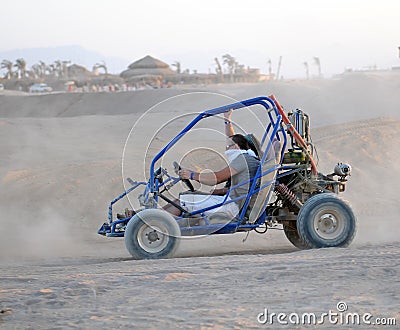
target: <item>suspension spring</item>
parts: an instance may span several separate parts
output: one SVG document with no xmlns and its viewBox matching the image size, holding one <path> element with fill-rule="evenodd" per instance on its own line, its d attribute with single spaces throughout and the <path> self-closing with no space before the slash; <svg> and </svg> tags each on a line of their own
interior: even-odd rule
<svg viewBox="0 0 400 330">
<path fill-rule="evenodd" d="M 297 208 L 301 208 L 303 205 L 302 203 L 297 197 L 285 184 L 282 183 L 276 186 L 275 185 L 275 190 L 279 193 L 282 198 L 288 201 L 293 205 L 299 207 Z"/>
</svg>

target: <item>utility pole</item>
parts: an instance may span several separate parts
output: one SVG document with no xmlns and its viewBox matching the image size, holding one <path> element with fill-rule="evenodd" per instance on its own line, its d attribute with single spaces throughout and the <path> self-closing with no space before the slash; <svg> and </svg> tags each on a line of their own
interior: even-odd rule
<svg viewBox="0 0 400 330">
<path fill-rule="evenodd" d="M 272 78 L 272 70 L 271 63 L 272 65 L 271 60 L 270 58 L 267 63 L 268 65 L 268 72 L 269 80 L 273 79 Z"/>
<path fill-rule="evenodd" d="M 302 63 L 304 64 L 306 72 L 306 78 L 308 81 L 309 77 L 309 67 L 307 62 Z"/>
<path fill-rule="evenodd" d="M 281 65 L 282 56 L 280 56 L 279 59 L 277 70 L 277 78 L 279 81 L 279 77 Z"/>
</svg>

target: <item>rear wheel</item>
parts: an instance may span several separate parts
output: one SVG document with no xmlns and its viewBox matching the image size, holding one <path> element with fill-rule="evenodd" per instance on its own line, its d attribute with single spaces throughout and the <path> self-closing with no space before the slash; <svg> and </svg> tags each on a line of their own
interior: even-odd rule
<svg viewBox="0 0 400 330">
<path fill-rule="evenodd" d="M 324 193 L 313 196 L 306 201 L 300 210 L 297 219 L 297 225 L 299 236 L 309 248 L 338 247 L 345 247 L 349 245 L 354 238 L 356 231 L 356 218 L 349 204 L 335 194 L 329 193 Z"/>
<path fill-rule="evenodd" d="M 286 225 L 283 226 L 284 232 L 289 241 L 296 247 L 299 249 L 307 249 L 309 248 L 307 244 L 303 241 L 299 235 L 296 222 L 292 221 L 291 220 L 290 224 Z"/>
<path fill-rule="evenodd" d="M 147 209 L 138 213 L 129 221 L 125 231 L 124 237 L 125 243 L 127 249 L 134 259 L 155 259 L 172 257 L 177 248 L 179 243 L 180 229 L 175 219 L 168 212 L 157 209 Z"/>
</svg>

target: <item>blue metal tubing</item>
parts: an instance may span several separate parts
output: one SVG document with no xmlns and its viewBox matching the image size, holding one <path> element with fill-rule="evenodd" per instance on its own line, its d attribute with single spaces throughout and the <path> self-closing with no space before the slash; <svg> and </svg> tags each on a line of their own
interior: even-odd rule
<svg viewBox="0 0 400 330">
<path fill-rule="evenodd" d="M 168 182 L 173 181 L 174 184 L 179 181 L 182 180 L 178 177 L 173 177 L 172 176 L 168 177 L 168 178 L 164 180 L 160 183 L 159 184 L 158 180 L 156 184 L 158 189 L 157 190 L 160 188 L 161 188 L 167 184 Z"/>
<path fill-rule="evenodd" d="M 278 114 L 276 124 L 275 124 L 270 138 L 266 149 L 262 158 L 255 177 L 257 178 L 261 178 L 262 174 L 262 168 L 268 154 L 268 151 L 271 149 L 272 145 L 272 137 L 276 136 L 278 130 L 280 126 L 282 119 L 283 118 L 279 115 Z M 256 188 L 257 180 L 254 180 L 252 184 L 245 202 L 242 208 L 242 210 L 239 219 L 243 219 L 248 206 L 250 202 L 251 196 L 254 195 L 254 192 Z"/>
<path fill-rule="evenodd" d="M 184 236 L 207 235 L 214 234 L 229 234 L 234 233 L 237 231 L 238 225 L 237 223 L 228 223 L 226 224 L 210 224 L 205 226 L 187 227 L 182 227 L 181 230 L 181 235 Z"/>
<path fill-rule="evenodd" d="M 239 222 L 233 222 L 235 223 L 219 224 L 211 224 L 203 226 L 187 227 L 181 227 L 181 235 L 184 236 L 204 235 L 215 234 L 229 234 L 237 232 L 238 228 L 241 229 L 251 230 L 259 227 L 261 223 L 239 225 Z"/>
<path fill-rule="evenodd" d="M 186 126 L 180 133 L 159 152 L 154 158 L 151 163 L 150 168 L 150 181 L 151 185 L 149 188 L 152 193 L 157 190 L 154 184 L 154 171 L 155 163 L 178 141 L 193 127 L 201 120 L 208 117 L 220 114 L 226 112 L 230 110 L 236 110 L 245 107 L 255 105 L 262 105 L 266 110 L 270 109 L 274 110 L 277 116 L 279 115 L 273 100 L 267 97 L 258 97 L 256 98 L 250 99 L 239 102 L 233 104 L 220 107 L 205 111 L 201 113 Z"/>
<path fill-rule="evenodd" d="M 124 197 L 139 186 L 142 185 L 147 185 L 147 182 L 135 182 L 135 183 L 132 187 L 125 191 L 120 195 L 110 202 L 109 208 L 108 211 L 108 218 L 110 223 L 112 223 L 112 206 L 118 201 Z"/>
<path fill-rule="evenodd" d="M 294 169 L 290 167 L 289 168 L 287 167 L 283 167 L 280 169 L 291 169 L 288 171 L 280 173 L 277 175 L 277 179 L 293 174 L 300 171 L 304 169 L 305 168 L 298 168 Z"/>
<path fill-rule="evenodd" d="M 131 218 L 126 218 L 124 219 L 120 219 L 112 222 L 111 225 L 111 233 L 115 233 L 115 231 L 116 225 L 117 225 L 121 223 L 127 223 L 130 219 Z"/>
<path fill-rule="evenodd" d="M 106 233 L 106 237 L 124 237 L 124 232 L 108 232 L 110 233 Z"/>
</svg>

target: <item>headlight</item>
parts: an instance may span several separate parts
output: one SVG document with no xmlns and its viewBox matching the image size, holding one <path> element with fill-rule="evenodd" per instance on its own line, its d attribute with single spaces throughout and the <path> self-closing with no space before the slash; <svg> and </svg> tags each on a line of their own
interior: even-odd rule
<svg viewBox="0 0 400 330">
<path fill-rule="evenodd" d="M 349 164 L 343 163 L 339 163 L 335 166 L 334 171 L 334 172 L 336 175 L 344 177 L 345 176 L 349 176 L 351 171 L 351 167 Z"/>
</svg>

